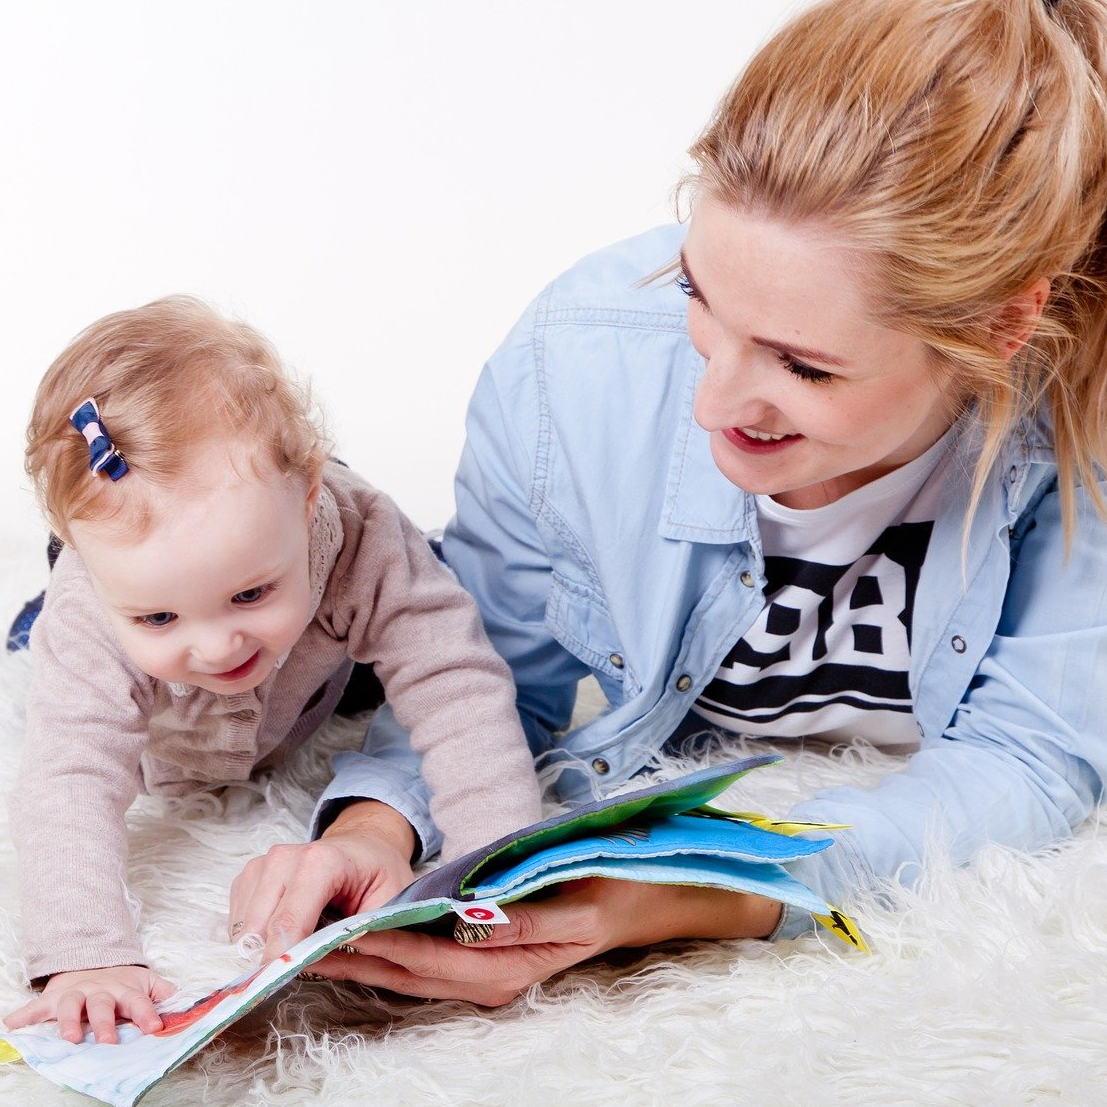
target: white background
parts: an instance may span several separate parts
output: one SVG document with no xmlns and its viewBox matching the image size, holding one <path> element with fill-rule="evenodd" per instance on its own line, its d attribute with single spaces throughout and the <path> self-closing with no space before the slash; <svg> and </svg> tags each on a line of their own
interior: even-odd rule
<svg viewBox="0 0 1107 1107">
<path fill-rule="evenodd" d="M 755 47 L 799 5 L 795 0 L 524 2 L 520 0 L 320 0 L 193 0 L 189 3 L 140 0 L 0 0 L 0 475 L 0 519 L 8 537 L 35 547 L 43 531 L 22 470 L 23 430 L 41 372 L 79 329 L 104 314 L 180 290 L 199 295 L 265 331 L 297 373 L 310 377 L 327 410 L 341 455 L 394 497 L 422 528 L 442 525 L 452 511 L 452 474 L 462 445 L 464 408 L 480 367 L 532 296 L 580 255 L 673 217 L 672 188 L 687 164 L 685 153 L 728 84 Z"/>
</svg>

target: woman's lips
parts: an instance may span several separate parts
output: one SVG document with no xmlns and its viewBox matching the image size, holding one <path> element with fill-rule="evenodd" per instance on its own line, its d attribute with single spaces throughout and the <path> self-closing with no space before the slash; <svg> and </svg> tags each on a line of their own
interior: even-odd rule
<svg viewBox="0 0 1107 1107">
<path fill-rule="evenodd" d="M 778 452 L 803 439 L 803 435 L 788 435 L 776 440 L 767 440 L 753 437 L 743 432 L 739 427 L 723 428 L 722 435 L 733 445 L 746 452 L 757 454 L 764 454 Z"/>
<path fill-rule="evenodd" d="M 231 682 L 241 679 L 249 675 L 258 661 L 260 655 L 260 651 L 256 651 L 247 661 L 234 669 L 211 675 L 216 679 Z"/>
</svg>

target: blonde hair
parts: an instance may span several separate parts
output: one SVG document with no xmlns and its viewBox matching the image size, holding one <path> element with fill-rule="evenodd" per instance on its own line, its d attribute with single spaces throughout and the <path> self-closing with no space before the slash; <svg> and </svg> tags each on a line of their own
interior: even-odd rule
<svg viewBox="0 0 1107 1107">
<path fill-rule="evenodd" d="M 1077 486 L 1083 483 L 1100 512 L 1105 512 L 1095 467 L 1107 463 L 1107 237 L 1107 108 L 1104 91 L 1107 51 L 1107 0 L 827 0 L 797 17 L 762 48 L 729 91 L 691 152 L 699 170 L 687 182 L 723 201 L 792 221 L 814 221 L 843 234 L 867 259 L 881 322 L 922 339 L 954 372 L 954 387 L 968 396 L 985 433 L 971 500 L 975 506 L 1007 439 L 1021 420 L 1046 410 L 1052 422 L 1066 535 L 1071 540 Z M 1009 362 L 1000 348 L 1025 332 L 1028 320 L 1003 309 L 1044 276 L 1052 285 L 1046 309 L 1030 339 Z"/>
<path fill-rule="evenodd" d="M 268 470 L 314 483 L 330 450 L 325 430 L 308 392 L 291 379 L 272 346 L 249 325 L 225 318 L 199 299 L 177 295 L 102 318 L 81 332 L 48 369 L 37 391 L 27 436 L 26 467 L 52 528 L 64 541 L 71 541 L 68 524 L 75 520 L 116 520 L 140 538 L 153 521 L 153 494 L 185 475 L 199 445 L 225 438 L 239 446 L 258 476 Z M 72 411 L 89 396 L 97 401 L 103 424 L 131 470 L 117 482 L 90 471 L 87 440 L 69 423 Z"/>
</svg>

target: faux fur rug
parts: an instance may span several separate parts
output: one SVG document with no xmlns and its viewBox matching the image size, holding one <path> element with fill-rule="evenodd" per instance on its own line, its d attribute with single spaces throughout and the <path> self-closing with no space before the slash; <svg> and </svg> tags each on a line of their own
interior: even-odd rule
<svg viewBox="0 0 1107 1107">
<path fill-rule="evenodd" d="M 497 1011 L 460 1003 L 419 1003 L 346 985 L 292 984 L 150 1092 L 147 1107 L 270 1105 L 274 1107 L 394 1107 L 433 1104 L 728 1107 L 892 1107 L 896 1105 L 1107 1105 L 1107 843 L 1102 816 L 1081 828 L 1074 839 L 1032 858 L 990 849 L 971 870 L 954 871 L 937 856 L 922 889 L 896 895 L 891 905 L 853 904 L 874 953 L 860 956 L 829 936 L 790 943 L 681 943 L 578 967 Z M 168 802 L 141 800 L 130 814 L 132 890 L 141 902 L 145 943 L 156 969 L 198 995 L 247 967 L 224 938 L 228 883 L 246 860 L 277 842 L 299 839 L 334 749 L 358 744 L 365 722 L 335 723 L 295 762 L 255 785 Z M 817 787 L 846 781 L 864 784 L 900 767 L 898 758 L 863 747 L 787 753 L 788 765 L 752 774 L 725 798 L 731 805 L 779 813 Z M 0 1012 L 19 1006 L 26 992 L 16 937 L 21 923 L 6 815 L 0 819 Z M 20 756 L 28 667 L 25 654 L 0 658 L 0 791 L 9 791 Z M 0 550 L 0 619 L 6 622 L 41 576 L 38 541 Z M 60 1090 L 19 1064 L 0 1066 L 0 1106 L 87 1105 L 86 1097 Z M 710 751 L 711 760 L 749 752 L 738 742 Z M 665 777 L 696 767 L 688 761 L 663 765 Z"/>
</svg>

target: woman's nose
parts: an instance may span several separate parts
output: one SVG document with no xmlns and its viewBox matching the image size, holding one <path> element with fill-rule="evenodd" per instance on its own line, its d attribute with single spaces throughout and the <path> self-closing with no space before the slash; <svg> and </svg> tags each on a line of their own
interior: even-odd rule
<svg viewBox="0 0 1107 1107">
<path fill-rule="evenodd" d="M 722 348 L 717 348 L 706 360 L 706 368 L 695 395 L 693 412 L 696 422 L 705 430 L 714 431 L 736 426 L 752 426 L 763 420 L 772 407 L 759 386 L 755 369 L 738 356 L 735 352 Z"/>
</svg>

